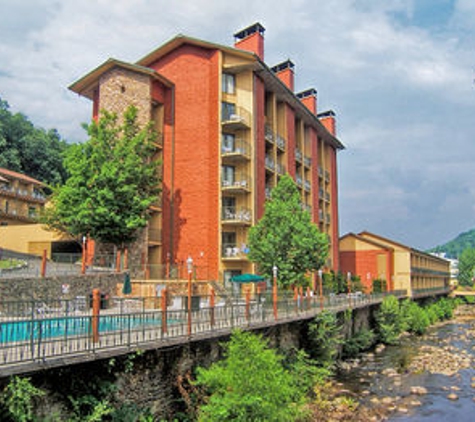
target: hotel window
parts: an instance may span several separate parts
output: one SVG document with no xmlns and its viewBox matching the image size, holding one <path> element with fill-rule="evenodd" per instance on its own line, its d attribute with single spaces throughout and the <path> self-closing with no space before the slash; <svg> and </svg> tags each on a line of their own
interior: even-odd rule
<svg viewBox="0 0 475 422">
<path fill-rule="evenodd" d="M 223 73 L 222 76 L 222 91 L 225 93 L 230 94 L 234 94 L 235 92 L 235 75 L 231 74 Z"/>
<path fill-rule="evenodd" d="M 235 167 L 233 166 L 222 166 L 222 174 L 223 186 L 231 186 L 234 184 L 235 178 Z"/>
<path fill-rule="evenodd" d="M 235 136 L 236 135 L 223 133 L 222 136 L 222 152 L 225 153 L 230 153 L 235 151 Z"/>
<path fill-rule="evenodd" d="M 36 217 L 36 208 L 34 207 L 29 207 L 28 210 L 28 215 L 31 219 L 32 218 Z"/>
<path fill-rule="evenodd" d="M 233 119 L 236 114 L 236 108 L 235 104 L 226 102 L 222 102 L 222 120 L 226 121 L 230 120 L 234 120 Z"/>
</svg>

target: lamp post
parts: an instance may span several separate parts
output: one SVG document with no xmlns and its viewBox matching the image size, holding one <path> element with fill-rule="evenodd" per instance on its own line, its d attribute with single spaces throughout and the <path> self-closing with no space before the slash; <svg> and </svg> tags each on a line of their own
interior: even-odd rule
<svg viewBox="0 0 475 422">
<path fill-rule="evenodd" d="M 82 260 L 81 273 L 84 274 L 85 274 L 86 268 L 86 236 L 83 236 L 82 239 Z"/>
<path fill-rule="evenodd" d="M 319 283 L 319 287 L 320 305 L 320 309 L 323 310 L 323 273 L 322 269 L 319 269 L 318 271 Z"/>
<path fill-rule="evenodd" d="M 347 285 L 348 291 L 349 303 L 350 307 L 352 306 L 351 297 L 351 279 L 352 275 L 350 271 L 348 271 L 347 276 Z"/>
<path fill-rule="evenodd" d="M 276 320 L 278 316 L 277 307 L 277 279 L 278 269 L 276 265 L 274 265 L 272 269 L 273 273 L 273 307 L 274 317 Z"/>
<path fill-rule="evenodd" d="M 188 335 L 191 335 L 191 330 L 192 322 L 191 313 L 192 291 L 192 285 L 191 280 L 192 276 L 193 264 L 193 260 L 190 255 L 187 260 L 186 259 L 188 274 Z"/>
</svg>

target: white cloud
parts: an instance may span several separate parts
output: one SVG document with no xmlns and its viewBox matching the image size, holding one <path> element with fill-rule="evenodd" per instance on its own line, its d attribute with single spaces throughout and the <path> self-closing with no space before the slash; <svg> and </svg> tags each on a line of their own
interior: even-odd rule
<svg viewBox="0 0 475 422">
<path fill-rule="evenodd" d="M 409 239 L 429 247 L 438 242 L 441 220 L 446 222 L 445 233 L 457 230 L 465 222 L 472 224 L 465 211 L 474 208 L 475 198 L 471 186 L 474 176 L 470 159 L 474 156 L 475 106 L 473 46 L 475 3 L 471 0 L 457 0 L 453 17 L 447 17 L 448 25 L 441 31 L 409 24 L 415 12 L 416 0 L 328 0 L 324 1 L 304 0 L 236 0 L 232 2 L 217 2 L 213 0 L 98 0 L 91 2 L 71 0 L 2 0 L 0 11 L 5 18 L 0 21 L 0 96 L 38 125 L 57 128 L 69 140 L 85 139 L 79 123 L 90 120 L 91 103 L 67 91 L 67 86 L 111 56 L 124 60 L 135 61 L 179 32 L 231 46 L 233 32 L 259 20 L 266 28 L 266 61 L 271 65 L 290 57 L 296 64 L 296 87 L 302 89 L 313 86 L 319 90 L 319 109 L 333 108 L 337 111 L 339 134 L 349 149 L 340 154 L 341 227 L 345 231 L 376 228 L 386 235 L 399 234 L 402 220 Z M 422 230 L 419 217 L 422 213 L 430 214 Z M 455 208 L 464 209 L 456 215 Z"/>
</svg>

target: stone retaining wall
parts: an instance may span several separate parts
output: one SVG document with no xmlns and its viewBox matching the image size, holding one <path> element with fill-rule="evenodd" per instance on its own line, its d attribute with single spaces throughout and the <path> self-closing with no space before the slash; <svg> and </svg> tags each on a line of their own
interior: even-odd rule
<svg viewBox="0 0 475 422">
<path fill-rule="evenodd" d="M 11 279 L 0 279 L 0 288 L 2 300 L 20 300 L 43 299 L 72 299 L 78 296 L 88 296 L 94 288 L 98 288 L 103 292 L 110 295 L 115 295 L 118 283 L 122 283 L 125 275 L 118 273 L 108 273 L 108 274 L 65 276 L 39 278 Z"/>
</svg>

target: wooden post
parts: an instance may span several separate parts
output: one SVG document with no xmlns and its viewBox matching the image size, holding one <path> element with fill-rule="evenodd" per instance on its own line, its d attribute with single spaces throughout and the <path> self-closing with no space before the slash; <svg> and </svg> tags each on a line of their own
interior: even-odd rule
<svg viewBox="0 0 475 422">
<path fill-rule="evenodd" d="M 215 323 L 215 291 L 213 287 L 210 287 L 210 323 L 211 327 L 214 327 Z"/>
<path fill-rule="evenodd" d="M 101 294 L 100 290 L 96 288 L 97 289 L 93 289 L 92 296 L 92 342 L 96 344 L 99 340 L 99 324 L 100 310 Z"/>
<path fill-rule="evenodd" d="M 246 314 L 246 319 L 249 323 L 250 315 L 250 288 L 247 288 L 246 291 L 245 295 L 246 305 L 246 310 L 245 308 Z"/>
<path fill-rule="evenodd" d="M 41 277 L 43 277 L 44 278 L 46 274 L 47 256 L 47 251 L 45 250 L 43 250 L 42 258 L 41 269 Z"/>
<path fill-rule="evenodd" d="M 191 313 L 192 303 L 192 285 L 191 281 L 192 273 L 189 269 L 188 274 L 188 334 L 190 337 L 192 330 L 192 317 Z"/>
<path fill-rule="evenodd" d="M 121 255 L 121 251 L 119 250 L 117 251 L 116 260 L 116 271 L 117 273 L 120 272 L 120 267 Z"/>
<path fill-rule="evenodd" d="M 165 334 L 167 333 L 167 297 L 168 293 L 166 288 L 161 291 L 161 305 L 162 325 L 162 333 Z"/>
<path fill-rule="evenodd" d="M 125 271 L 128 270 L 128 248 L 125 248 L 124 253 L 124 269 Z"/>
</svg>

